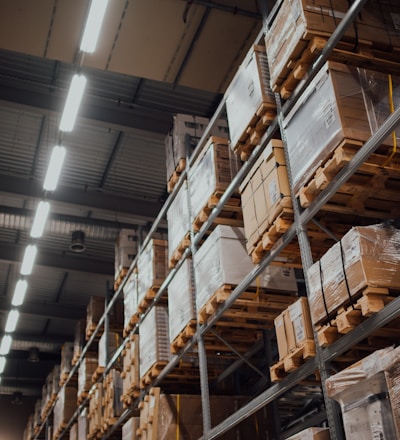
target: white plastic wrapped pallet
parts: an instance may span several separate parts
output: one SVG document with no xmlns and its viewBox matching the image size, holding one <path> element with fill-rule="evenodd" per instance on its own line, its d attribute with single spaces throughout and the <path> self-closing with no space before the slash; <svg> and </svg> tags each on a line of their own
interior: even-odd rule
<svg viewBox="0 0 400 440">
<path fill-rule="evenodd" d="M 129 277 L 126 283 L 124 284 L 123 289 L 124 314 L 124 328 L 126 328 L 130 322 L 132 316 L 137 313 L 138 305 L 138 277 L 137 272 L 138 271 L 134 270 Z"/>
<path fill-rule="evenodd" d="M 167 212 L 168 234 L 168 257 L 171 258 L 174 252 L 178 247 L 186 235 L 190 230 L 190 224 L 187 188 L 185 184 L 183 184 L 177 193 Z"/>
</svg>

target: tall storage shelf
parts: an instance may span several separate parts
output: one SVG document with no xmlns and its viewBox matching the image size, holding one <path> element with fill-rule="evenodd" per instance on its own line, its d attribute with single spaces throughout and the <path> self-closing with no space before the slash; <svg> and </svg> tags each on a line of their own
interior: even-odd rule
<svg viewBox="0 0 400 440">
<path fill-rule="evenodd" d="M 142 323 L 164 296 L 172 280 L 191 255 L 195 257 L 211 227 L 260 157 L 268 143 L 278 134 L 282 139 L 288 166 L 293 213 L 293 223 L 262 256 L 252 270 L 234 286 L 227 297 L 204 322 L 193 327 L 193 334 L 178 352 L 170 355 L 150 386 L 145 385 L 138 393 L 132 404 L 125 409 L 114 425 L 101 439 L 109 438 L 137 412 L 134 411 L 149 393 L 151 387 L 162 386 L 169 374 L 192 355 L 193 348 L 197 349 L 199 362 L 199 386 L 201 393 L 203 432 L 202 440 L 218 438 L 269 404 L 273 421 L 278 425 L 277 402 L 279 398 L 304 382 L 318 369 L 326 412 L 312 415 L 317 425 L 327 419 L 332 440 L 344 439 L 338 407 L 328 396 L 324 383 L 329 376 L 331 363 L 374 332 L 400 316 L 400 298 L 394 299 L 377 312 L 349 332 L 325 347 L 316 344 L 316 356 L 307 360 L 275 383 L 265 382 L 261 392 L 233 413 L 218 421 L 217 425 L 211 426 L 209 383 L 213 373 L 213 366 L 207 363 L 205 339 L 213 334 L 213 329 L 223 316 L 248 289 L 272 264 L 294 242 L 298 243 L 307 292 L 310 296 L 310 288 L 306 274 L 314 263 L 313 249 L 309 234 L 309 226 L 313 221 L 329 235 L 330 231 L 318 222 L 320 212 L 340 188 L 379 147 L 400 122 L 400 108 L 395 109 L 357 151 L 349 161 L 311 201 L 301 208 L 298 193 L 294 191 L 293 176 L 288 149 L 288 134 L 285 119 L 324 64 L 351 23 L 366 4 L 368 0 L 356 0 L 323 48 L 313 67 L 308 70 L 308 75 L 285 103 L 276 94 L 277 116 L 271 117 L 265 131 L 250 149 L 246 146 L 246 160 L 195 233 L 191 230 L 189 247 L 182 251 L 181 260 L 177 260 L 145 310 L 132 329 L 132 334 L 140 332 Z M 210 133 L 225 110 L 227 105 L 225 96 L 201 137 L 196 148 L 155 222 L 142 248 L 148 244 L 181 188 L 186 187 L 189 173 L 201 151 L 208 141 Z M 124 285 L 136 269 L 136 258 L 115 294 L 110 300 L 105 312 L 71 372 L 66 382 L 71 379 L 102 326 L 108 331 L 108 315 L 122 293 Z M 129 334 L 109 361 L 103 375 L 110 371 L 126 345 L 133 342 Z M 88 404 L 87 398 L 80 405 L 61 434 L 61 438 L 65 438 L 68 431 Z M 42 424 L 41 430 L 33 439 L 40 438 L 50 422 L 51 413 Z M 282 2 L 277 2 L 276 7 L 265 19 L 265 29 L 269 28 L 269 22 Z M 238 349 L 238 361 L 243 362 L 247 355 Z M 267 358 L 271 358 L 271 351 L 266 346 Z M 135 418 L 135 429 L 140 426 L 140 421 Z M 318 342 L 318 333 L 314 327 L 314 337 Z M 290 83 L 285 83 L 286 94 Z M 262 34 L 256 44 L 264 39 Z M 263 336 L 268 341 L 267 330 Z M 280 435 L 277 428 L 273 434 Z M 224 372 L 217 371 L 222 376 Z"/>
</svg>

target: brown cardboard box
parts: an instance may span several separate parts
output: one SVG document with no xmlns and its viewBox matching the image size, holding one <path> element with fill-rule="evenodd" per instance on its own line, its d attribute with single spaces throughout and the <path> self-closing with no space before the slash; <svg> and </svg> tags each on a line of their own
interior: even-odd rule
<svg viewBox="0 0 400 440">
<path fill-rule="evenodd" d="M 277 343 L 279 355 L 279 360 L 284 359 L 289 352 L 285 322 L 285 317 L 288 313 L 287 308 L 282 313 L 275 318 L 274 323 L 276 333 Z"/>
<path fill-rule="evenodd" d="M 241 194 L 245 232 L 246 236 L 246 247 L 249 254 L 250 254 L 270 225 L 272 224 L 283 208 L 291 208 L 292 206 L 287 170 L 282 141 L 274 139 L 269 142 L 260 158 L 256 162 L 242 183 L 239 189 Z"/>
<path fill-rule="evenodd" d="M 289 306 L 285 315 L 285 325 L 287 338 L 288 352 L 302 346 L 305 341 L 314 339 L 308 301 L 306 297 L 301 297 L 294 303 Z"/>
<path fill-rule="evenodd" d="M 365 286 L 400 289 L 400 256 L 399 252 L 400 244 L 400 230 L 381 224 L 362 227 L 354 227 L 337 243 L 323 255 L 321 259 L 310 267 L 307 273 L 310 288 L 309 299 L 312 321 L 315 325 L 328 320 L 327 312 L 331 316 L 336 312 L 338 308 L 350 302 L 349 296 L 352 298 L 360 296 Z"/>
</svg>

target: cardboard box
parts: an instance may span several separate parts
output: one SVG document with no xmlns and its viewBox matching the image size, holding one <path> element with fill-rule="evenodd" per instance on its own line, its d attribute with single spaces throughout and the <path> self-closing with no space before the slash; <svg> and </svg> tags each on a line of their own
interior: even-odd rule
<svg viewBox="0 0 400 440">
<path fill-rule="evenodd" d="M 325 0 L 284 0 L 281 5 L 265 37 L 266 51 L 270 68 L 271 83 L 273 87 L 281 84 L 289 75 L 295 60 L 299 59 L 304 50 L 308 46 L 308 41 L 313 35 L 317 35 L 328 38 L 339 25 L 349 8 L 349 3 L 345 0 L 337 0 L 333 2 Z M 393 47 L 398 47 L 400 43 L 400 28 L 398 24 L 400 16 L 400 6 L 396 0 L 370 0 L 356 17 L 352 25 L 348 26 L 342 40 L 356 44 L 359 41 L 368 41 L 371 46 L 379 49 L 391 51 Z M 351 46 L 347 45 L 347 50 L 351 50 Z"/>
<path fill-rule="evenodd" d="M 167 134 L 165 141 L 166 155 L 167 181 L 169 181 L 173 173 L 176 169 L 181 159 L 185 159 L 191 156 L 205 130 L 209 124 L 208 118 L 184 114 L 176 114 L 174 117 L 172 130 Z M 226 120 L 219 119 L 211 131 L 210 135 L 224 138 L 228 137 L 228 125 Z"/>
<path fill-rule="evenodd" d="M 124 313 L 124 329 L 128 327 L 130 323 L 132 317 L 137 313 L 138 303 L 138 276 L 136 268 L 135 268 L 124 285 L 123 288 Z"/>
<path fill-rule="evenodd" d="M 246 248 L 250 255 L 256 245 L 284 208 L 291 208 L 292 206 L 288 176 L 282 141 L 273 139 L 269 143 L 240 186 L 244 225 L 246 237 Z"/>
<path fill-rule="evenodd" d="M 69 422 L 77 408 L 77 391 L 76 387 L 70 386 L 65 386 L 60 389 L 57 400 L 54 407 L 53 414 L 53 440 L 58 439 L 58 430 L 62 429 L 63 425 Z"/>
<path fill-rule="evenodd" d="M 245 249 L 245 237 L 243 228 L 234 227 L 223 225 L 218 225 L 205 241 L 193 257 L 195 274 L 197 310 L 201 309 L 218 289 L 225 284 L 233 285 L 238 285 L 250 272 L 254 267 L 252 262 Z M 293 269 L 280 266 L 268 266 L 250 286 L 270 289 L 268 290 L 290 294 L 295 294 L 297 291 L 297 285 Z"/>
<path fill-rule="evenodd" d="M 122 338 L 119 333 L 112 332 L 108 332 L 108 336 L 105 332 L 101 336 L 98 345 L 98 367 L 106 367 L 108 363 L 115 353 L 121 344 Z M 118 366 L 122 362 L 121 358 L 114 363 L 114 366 Z"/>
<path fill-rule="evenodd" d="M 277 341 L 277 344 L 279 356 L 279 360 L 284 359 L 288 355 L 289 351 L 288 341 L 286 331 L 285 321 L 285 317 L 288 313 L 288 309 L 286 309 L 282 312 L 275 318 L 274 323 Z"/>
<path fill-rule="evenodd" d="M 341 407 L 344 425 L 346 440 L 372 439 L 393 440 L 400 438 L 400 408 L 398 404 L 400 395 L 400 378 L 399 374 L 400 348 L 387 347 L 389 348 L 376 351 L 359 362 L 328 378 L 326 382 L 328 396 L 338 401 Z"/>
<path fill-rule="evenodd" d="M 288 438 L 287 440 L 330 440 L 330 437 L 329 428 L 310 427 Z"/>
<path fill-rule="evenodd" d="M 196 318 L 194 296 L 192 285 L 192 261 L 187 258 L 178 270 L 169 285 L 168 292 L 168 304 L 169 326 L 169 340 L 171 344 L 189 323 Z"/>
<path fill-rule="evenodd" d="M 337 243 L 324 254 L 321 259 L 310 267 L 307 273 L 310 291 L 308 297 L 311 311 L 312 323 L 317 324 L 328 321 L 328 314 L 331 318 L 339 307 L 349 304 L 351 298 L 360 296 L 362 291 L 366 286 L 400 289 L 400 255 L 398 251 L 400 244 L 400 230 L 381 224 L 362 227 L 354 227 Z"/>
<path fill-rule="evenodd" d="M 249 51 L 239 68 L 226 93 L 226 105 L 231 143 L 233 150 L 237 149 L 238 144 L 246 133 L 247 129 L 251 124 L 263 102 L 273 109 L 277 106 L 274 95 L 271 90 L 270 85 L 269 69 L 265 47 L 261 46 L 253 46 Z"/>
<path fill-rule="evenodd" d="M 72 368 L 72 361 L 74 349 L 74 343 L 69 342 L 65 342 L 61 348 L 61 361 L 60 374 L 66 376 L 64 375 L 68 375 Z"/>
<path fill-rule="evenodd" d="M 123 269 L 128 269 L 132 263 L 136 255 L 138 250 L 137 245 L 137 238 L 136 231 L 132 229 L 121 229 L 119 236 L 115 243 L 115 279 L 117 279 Z"/>
<path fill-rule="evenodd" d="M 390 114 L 390 110 L 388 94 L 388 78 L 386 74 L 361 69 L 338 63 L 328 62 L 321 69 L 284 120 L 284 125 L 287 141 L 287 147 L 295 194 L 312 178 L 317 169 L 331 157 L 337 146 L 345 139 L 350 139 L 363 142 L 369 139 L 376 130 Z M 393 97 L 395 109 L 400 105 L 400 78 L 393 77 Z M 384 141 L 384 145 L 392 145 L 392 140 L 390 136 Z M 380 147 L 386 152 L 385 147 Z"/>
<path fill-rule="evenodd" d="M 138 438 L 136 434 L 137 430 L 139 427 L 139 417 L 130 417 L 122 427 L 122 440 L 137 440 L 137 437 Z"/>
<path fill-rule="evenodd" d="M 229 143 L 227 139 L 211 137 L 189 171 L 188 176 L 190 197 L 191 201 L 191 222 L 195 219 L 206 205 L 211 196 L 217 193 L 221 193 L 225 191 L 240 168 L 240 162 L 236 156 L 232 153 L 229 147 Z"/>
<path fill-rule="evenodd" d="M 77 393 L 78 399 L 86 396 L 85 395 L 90 389 L 92 385 L 92 377 L 96 370 L 98 365 L 98 360 L 97 356 L 86 353 L 85 357 L 84 357 L 79 365 L 78 370 L 78 384 Z"/>
</svg>

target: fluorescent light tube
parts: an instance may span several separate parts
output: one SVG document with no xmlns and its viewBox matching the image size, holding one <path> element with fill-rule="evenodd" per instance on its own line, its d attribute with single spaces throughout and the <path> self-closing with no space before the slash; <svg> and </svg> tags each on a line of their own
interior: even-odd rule
<svg viewBox="0 0 400 440">
<path fill-rule="evenodd" d="M 27 281 L 25 280 L 19 280 L 16 285 L 13 296 L 12 301 L 12 305 L 18 307 L 16 306 L 20 306 L 23 303 L 25 296 L 27 288 Z"/>
<path fill-rule="evenodd" d="M 49 202 L 42 201 L 38 204 L 30 235 L 34 238 L 38 238 L 42 236 L 47 219 L 49 213 L 50 207 L 50 206 Z"/>
<path fill-rule="evenodd" d="M 37 246 L 35 245 L 28 245 L 25 251 L 25 252 L 20 272 L 23 275 L 27 275 L 31 274 L 37 252 Z"/>
<path fill-rule="evenodd" d="M 12 333 L 15 329 L 17 325 L 19 317 L 19 313 L 18 310 L 14 309 L 9 312 L 8 317 L 6 322 L 5 331 L 7 333 Z"/>
<path fill-rule="evenodd" d="M 73 129 L 83 95 L 87 81 L 85 76 L 81 75 L 75 74 L 72 79 L 69 91 L 67 97 L 64 109 L 60 123 L 59 129 L 64 132 L 69 132 Z"/>
<path fill-rule="evenodd" d="M 46 191 L 53 191 L 56 189 L 63 164 L 66 152 L 65 148 L 61 146 L 54 146 L 52 153 L 45 178 L 44 182 L 43 187 Z"/>
<path fill-rule="evenodd" d="M 6 362 L 6 358 L 4 356 L 0 356 L 0 374 L 3 373 L 3 372 L 5 368 Z"/>
<path fill-rule="evenodd" d="M 83 35 L 80 48 L 81 51 L 89 53 L 93 53 L 95 49 L 99 35 L 105 12 L 109 0 L 92 0 Z"/>
<path fill-rule="evenodd" d="M 9 353 L 11 346 L 12 340 L 12 336 L 10 335 L 4 335 L 0 346 L 0 355 L 6 355 Z"/>
</svg>

